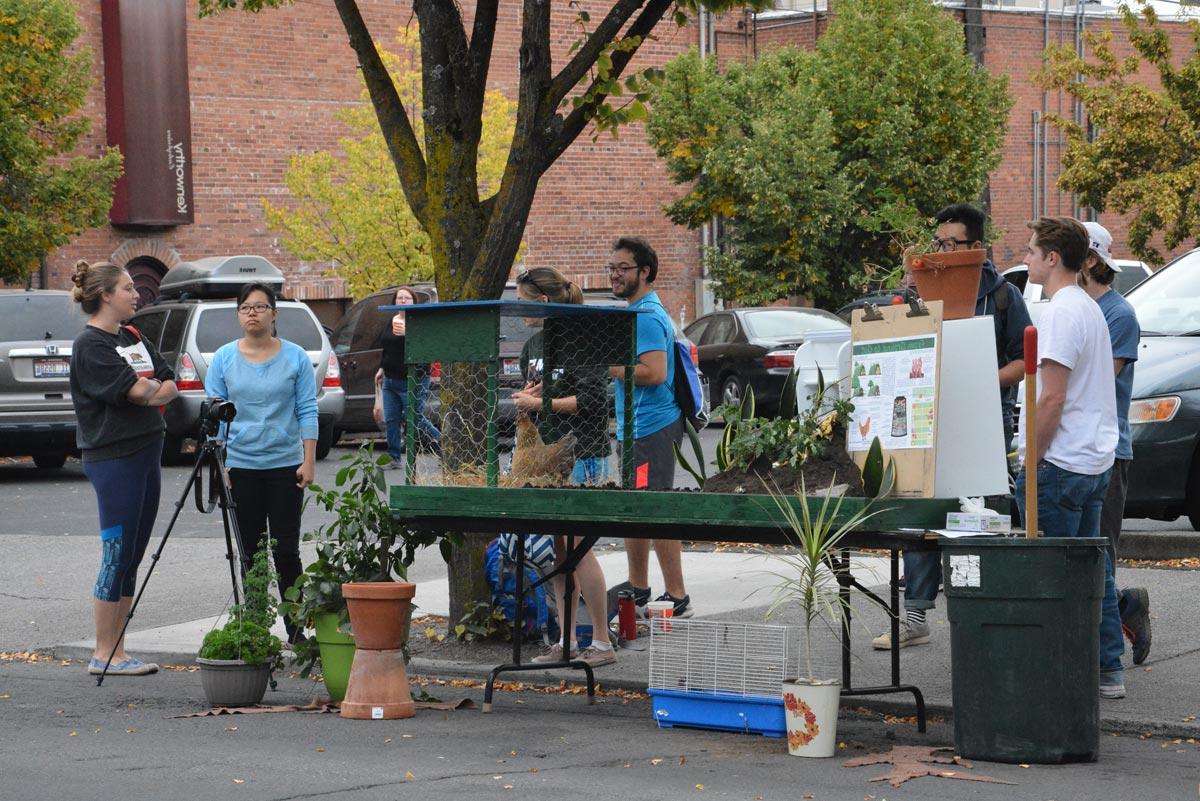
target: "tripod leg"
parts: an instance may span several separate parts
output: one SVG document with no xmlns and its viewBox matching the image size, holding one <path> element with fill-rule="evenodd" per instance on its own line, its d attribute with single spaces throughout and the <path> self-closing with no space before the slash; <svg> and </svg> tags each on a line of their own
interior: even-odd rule
<svg viewBox="0 0 1200 801">
<path fill-rule="evenodd" d="M 217 501 L 221 510 L 224 533 L 227 548 L 226 555 L 229 564 L 234 603 L 240 603 L 239 574 L 236 564 L 240 564 L 240 576 L 244 577 L 249 568 L 250 555 L 246 553 L 236 516 L 236 503 L 233 498 L 231 481 L 227 469 L 214 454 L 210 474 L 210 486 L 217 495 Z"/>
<path fill-rule="evenodd" d="M 142 583 L 130 606 L 118 635 L 108 656 L 103 670 L 97 678 L 97 686 L 101 686 L 114 657 L 117 649 L 124 640 L 127 629 L 154 570 L 193 486 L 198 482 L 201 471 L 204 466 L 204 460 L 198 457 L 195 465 L 182 492 L 158 546 L 151 556 L 150 564 Z"/>
</svg>

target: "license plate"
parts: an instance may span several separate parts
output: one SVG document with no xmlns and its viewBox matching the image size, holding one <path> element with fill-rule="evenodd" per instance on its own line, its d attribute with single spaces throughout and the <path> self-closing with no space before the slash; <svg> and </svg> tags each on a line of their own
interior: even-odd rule
<svg viewBox="0 0 1200 801">
<path fill-rule="evenodd" d="M 519 359 L 503 359 L 503 374 L 506 376 L 520 376 L 520 366 Z"/>
<path fill-rule="evenodd" d="M 63 359 L 35 359 L 33 363 L 35 378 L 55 378 L 68 377 L 70 373 L 70 361 Z"/>
</svg>

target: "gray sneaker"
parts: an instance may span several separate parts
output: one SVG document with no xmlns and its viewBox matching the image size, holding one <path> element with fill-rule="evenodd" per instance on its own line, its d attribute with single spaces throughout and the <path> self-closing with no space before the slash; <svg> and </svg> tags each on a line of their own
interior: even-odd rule
<svg viewBox="0 0 1200 801">
<path fill-rule="evenodd" d="M 547 647 L 542 654 L 530 660 L 532 664 L 544 664 L 561 663 L 565 661 L 563 657 L 563 648 L 561 644 L 557 644 L 552 646 Z M 574 659 L 578 654 L 577 649 L 572 649 L 571 656 Z"/>
<path fill-rule="evenodd" d="M 928 644 L 930 640 L 930 630 L 927 623 L 914 626 L 909 624 L 908 620 L 901 620 L 899 626 L 899 647 L 903 648 L 913 645 Z M 891 635 L 889 631 L 873 639 L 872 645 L 875 650 L 891 650 Z"/>
<path fill-rule="evenodd" d="M 615 649 L 611 648 L 602 650 L 593 646 L 589 646 L 580 652 L 576 658 L 587 663 L 593 667 L 597 667 L 616 663 L 617 659 Z"/>
<path fill-rule="evenodd" d="M 1119 673 L 1112 675 L 1107 675 L 1102 673 L 1100 677 L 1099 690 L 1099 694 L 1101 698 L 1110 699 L 1122 699 L 1126 697 L 1126 690 L 1123 680 L 1123 676 Z"/>
</svg>

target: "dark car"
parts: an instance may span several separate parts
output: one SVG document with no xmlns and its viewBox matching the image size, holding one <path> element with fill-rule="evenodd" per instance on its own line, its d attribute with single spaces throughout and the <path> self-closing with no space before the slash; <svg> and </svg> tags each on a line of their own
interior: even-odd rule
<svg viewBox="0 0 1200 801">
<path fill-rule="evenodd" d="M 848 324 L 837 316 L 826 311 L 801 307 L 763 307 L 719 311 L 702 316 L 685 328 L 685 335 L 697 346 L 700 368 L 717 394 L 717 404 L 740 404 L 747 387 L 753 388 L 758 414 L 777 413 L 783 384 L 793 367 L 796 349 L 803 343 L 807 332 L 817 330 L 846 329 Z"/>
<path fill-rule="evenodd" d="M 68 292 L 52 290 L 0 290 L 0 456 L 31 456 L 39 468 L 54 469 L 63 465 L 67 456 L 76 453 L 76 419 L 70 393 L 69 373 L 73 339 L 84 330 L 85 318 Z"/>
<path fill-rule="evenodd" d="M 1177 258 L 1131 290 L 1126 297 L 1136 311 L 1142 333 L 1136 365 L 1130 413 L 1134 458 L 1130 467 L 1129 486 L 1124 516 L 1172 520 L 1186 513 L 1194 529 L 1200 530 L 1200 248 Z"/>
</svg>

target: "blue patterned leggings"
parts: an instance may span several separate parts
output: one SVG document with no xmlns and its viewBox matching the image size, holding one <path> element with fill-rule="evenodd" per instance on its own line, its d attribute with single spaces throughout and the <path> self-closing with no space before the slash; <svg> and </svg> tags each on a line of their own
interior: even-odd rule
<svg viewBox="0 0 1200 801">
<path fill-rule="evenodd" d="M 161 481 L 159 462 L 163 445 L 160 440 L 129 456 L 83 463 L 83 470 L 96 492 L 99 510 L 101 549 L 101 564 L 93 592 L 95 600 L 117 602 L 122 597 L 132 597 L 135 589 L 137 569 L 145 553 L 158 511 Z"/>
</svg>

